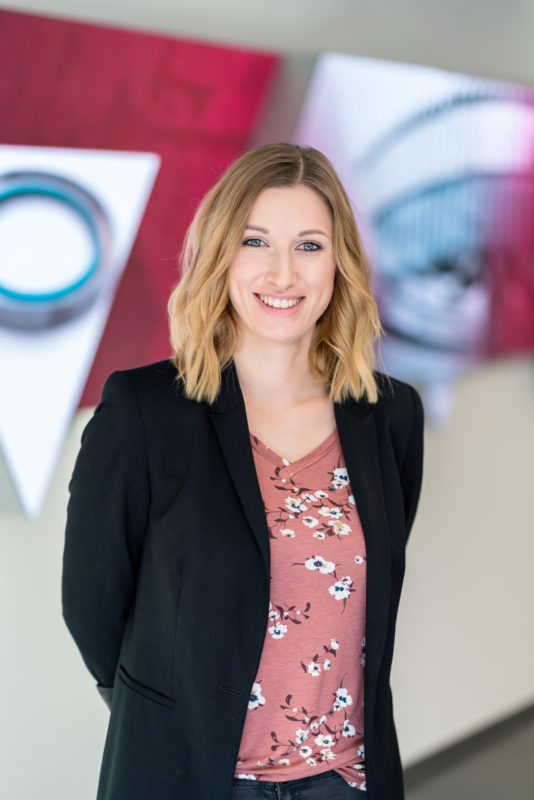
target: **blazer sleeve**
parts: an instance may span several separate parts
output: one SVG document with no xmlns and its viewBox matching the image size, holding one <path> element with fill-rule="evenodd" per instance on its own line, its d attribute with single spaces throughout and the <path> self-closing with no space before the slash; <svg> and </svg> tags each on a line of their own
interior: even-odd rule
<svg viewBox="0 0 534 800">
<path fill-rule="evenodd" d="M 100 404 L 83 432 L 81 446 L 70 483 L 63 565 L 62 590 L 63 616 L 89 670 L 96 680 L 101 694 L 108 704 L 126 621 L 132 605 L 137 571 L 148 514 L 149 498 L 145 437 L 139 406 L 128 376 L 125 372 L 115 372 L 106 380 Z"/>
<path fill-rule="evenodd" d="M 411 433 L 402 463 L 401 476 L 404 497 L 406 538 L 407 542 L 416 515 L 422 484 L 424 448 L 424 413 L 421 399 L 418 392 L 411 386 L 412 404 L 413 409 Z"/>
</svg>

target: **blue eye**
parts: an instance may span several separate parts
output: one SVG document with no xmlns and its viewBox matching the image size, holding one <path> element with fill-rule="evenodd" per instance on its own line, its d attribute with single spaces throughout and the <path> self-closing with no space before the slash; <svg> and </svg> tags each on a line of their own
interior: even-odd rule
<svg viewBox="0 0 534 800">
<path fill-rule="evenodd" d="M 299 248 L 309 252 L 314 252 L 314 251 L 322 249 L 320 245 L 318 243 L 310 241 L 306 241 L 299 245 Z"/>
<path fill-rule="evenodd" d="M 261 239 L 257 238 L 249 238 L 244 240 L 242 244 L 245 246 L 255 247 L 259 247 L 262 246 L 263 242 Z"/>
</svg>

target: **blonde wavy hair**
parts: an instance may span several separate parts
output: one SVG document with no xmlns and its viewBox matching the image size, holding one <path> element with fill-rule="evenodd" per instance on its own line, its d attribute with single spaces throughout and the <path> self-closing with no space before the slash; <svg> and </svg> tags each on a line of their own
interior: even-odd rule
<svg viewBox="0 0 534 800">
<path fill-rule="evenodd" d="M 182 277 L 169 299 L 168 308 L 173 360 L 187 397 L 212 403 L 219 393 L 222 371 L 232 360 L 237 338 L 236 324 L 228 293 L 228 270 L 240 246 L 251 208 L 259 194 L 267 188 L 303 185 L 316 191 L 330 210 L 333 220 L 333 250 L 337 267 L 332 300 L 317 323 L 309 352 L 309 365 L 324 384 L 329 386 L 329 395 L 334 402 L 341 402 L 351 397 L 376 402 L 379 393 L 373 371 L 375 357 L 374 347 L 382 332 L 376 305 L 370 291 L 370 267 L 364 251 L 349 200 L 329 160 L 317 149 L 284 143 L 261 146 L 245 154 L 232 164 L 203 199 L 188 230 L 181 255 Z"/>
</svg>

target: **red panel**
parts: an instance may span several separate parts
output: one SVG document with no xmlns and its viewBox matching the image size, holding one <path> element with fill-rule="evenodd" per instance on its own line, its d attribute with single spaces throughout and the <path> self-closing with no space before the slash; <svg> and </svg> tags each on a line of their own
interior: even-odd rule
<svg viewBox="0 0 534 800">
<path fill-rule="evenodd" d="M 165 301 L 178 276 L 174 260 L 196 203 L 227 166 L 248 147 L 255 119 L 276 60 L 275 56 L 0 11 L 0 140 L 10 144 L 155 151 L 162 156 L 162 164 L 146 214 L 116 297 L 115 303 L 82 399 L 82 406 L 97 403 L 104 378 L 112 369 L 125 368 L 170 355 Z"/>
</svg>

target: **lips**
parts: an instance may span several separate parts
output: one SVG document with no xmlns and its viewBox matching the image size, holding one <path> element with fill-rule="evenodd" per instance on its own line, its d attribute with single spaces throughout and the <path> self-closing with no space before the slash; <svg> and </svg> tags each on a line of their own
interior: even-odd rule
<svg viewBox="0 0 534 800">
<path fill-rule="evenodd" d="M 289 297 L 276 297 L 268 295 L 256 294 L 256 297 L 266 306 L 270 308 L 286 309 L 296 307 L 304 298 L 299 296 Z"/>
</svg>

